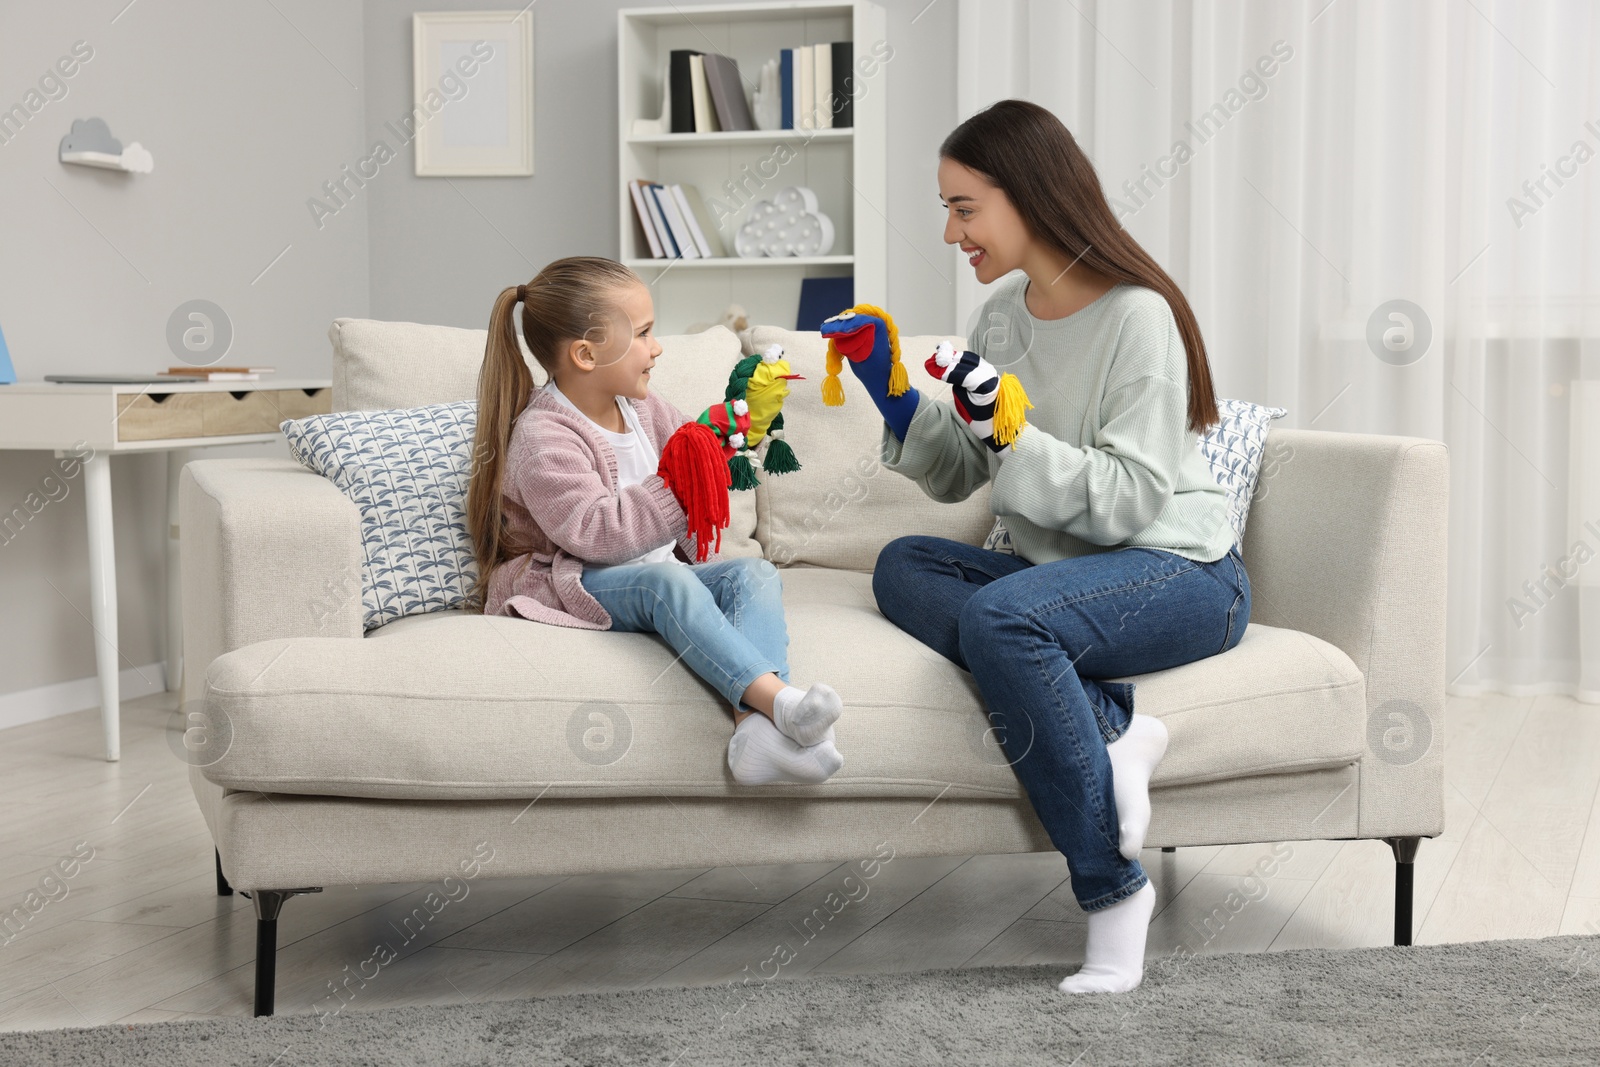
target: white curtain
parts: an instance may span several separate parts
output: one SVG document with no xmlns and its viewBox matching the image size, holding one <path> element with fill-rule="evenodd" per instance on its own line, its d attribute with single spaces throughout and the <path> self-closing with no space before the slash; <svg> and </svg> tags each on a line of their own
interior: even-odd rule
<svg viewBox="0 0 1600 1067">
<path fill-rule="evenodd" d="M 1600 703 L 1600 84 L 1600 7 L 1589 0 L 1312 0 L 1304 3 L 1072 0 L 959 0 L 958 119 L 1006 97 L 1028 98 L 1053 110 L 1089 155 L 1123 224 L 1179 283 L 1200 319 L 1219 395 L 1287 407 L 1291 427 L 1443 439 L 1452 461 L 1447 676 L 1449 693 L 1565 694 Z M 968 323 L 986 293 L 956 252 L 959 325 Z"/>
</svg>

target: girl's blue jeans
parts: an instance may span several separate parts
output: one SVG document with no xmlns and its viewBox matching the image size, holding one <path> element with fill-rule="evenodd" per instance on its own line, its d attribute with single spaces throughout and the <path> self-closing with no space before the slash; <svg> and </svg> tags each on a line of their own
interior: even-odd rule
<svg viewBox="0 0 1600 1067">
<path fill-rule="evenodd" d="M 779 568 L 762 558 L 740 557 L 692 565 L 667 562 L 584 568 L 581 583 L 612 617 L 612 631 L 659 633 L 694 673 L 715 687 L 736 709 L 756 711 L 740 701 L 744 691 L 759 677 L 771 671 L 788 684 L 787 634 Z"/>
<path fill-rule="evenodd" d="M 1210 564 L 1162 550 L 1131 546 L 1034 566 L 1020 557 L 930 535 L 908 535 L 887 543 L 876 561 L 872 584 L 879 608 L 893 623 L 974 675 L 993 729 L 1051 841 L 1067 858 L 1074 897 L 1086 912 L 1109 906 L 1140 890 L 1149 880 L 1140 863 L 1121 856 L 1108 746 L 1127 730 L 1133 710 L 1134 684 L 1102 680 L 1165 669 L 1227 651 L 1239 643 L 1250 616 L 1250 583 L 1237 548 Z"/>
</svg>

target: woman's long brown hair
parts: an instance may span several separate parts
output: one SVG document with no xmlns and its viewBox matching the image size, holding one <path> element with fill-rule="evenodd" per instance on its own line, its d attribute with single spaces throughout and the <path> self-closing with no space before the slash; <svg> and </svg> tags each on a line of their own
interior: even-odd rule
<svg viewBox="0 0 1600 1067">
<path fill-rule="evenodd" d="M 515 421 L 527 406 L 536 383 L 518 343 L 513 315 L 518 305 L 518 287 L 512 286 L 499 293 L 492 308 L 484 357 L 478 381 L 478 411 L 467 499 L 467 523 L 479 571 L 468 604 L 481 613 L 486 607 L 489 579 L 495 566 L 530 551 L 528 546 L 515 544 L 506 529 L 502 495 L 508 446 Z M 523 338 L 549 380 L 571 341 L 589 336 L 616 320 L 618 290 L 643 281 L 625 265 L 604 257 L 574 256 L 550 262 L 525 288 L 521 318 Z"/>
<path fill-rule="evenodd" d="M 1004 192 L 1034 236 L 1074 262 L 1117 281 L 1145 286 L 1161 294 L 1170 306 L 1184 344 L 1188 365 L 1188 425 L 1200 434 L 1220 420 L 1206 351 L 1196 317 L 1176 283 L 1115 219 L 1093 166 L 1063 123 L 1050 110 L 1027 100 L 1005 99 L 966 119 L 943 142 L 938 153 L 976 172 Z"/>
</svg>

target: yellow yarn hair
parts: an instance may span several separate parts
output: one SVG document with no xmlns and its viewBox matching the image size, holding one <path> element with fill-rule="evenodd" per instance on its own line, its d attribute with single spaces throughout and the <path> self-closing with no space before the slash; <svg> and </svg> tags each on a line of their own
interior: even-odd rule
<svg viewBox="0 0 1600 1067">
<path fill-rule="evenodd" d="M 907 372 L 901 361 L 897 327 L 889 313 L 876 306 L 867 304 L 859 304 L 849 309 L 850 313 L 873 316 L 881 319 L 887 327 L 889 342 L 891 365 L 888 387 L 888 396 L 901 396 L 910 389 Z M 822 388 L 823 400 L 826 406 L 842 406 L 845 401 L 844 391 L 838 377 L 843 365 L 843 359 L 830 336 L 828 343 L 826 358 L 827 373 Z"/>
<path fill-rule="evenodd" d="M 1033 408 L 1020 381 L 1014 374 L 1004 373 L 1001 378 L 996 399 L 993 420 L 994 436 L 997 443 L 1014 445 L 1014 440 L 1027 420 L 1023 410 Z"/>
</svg>

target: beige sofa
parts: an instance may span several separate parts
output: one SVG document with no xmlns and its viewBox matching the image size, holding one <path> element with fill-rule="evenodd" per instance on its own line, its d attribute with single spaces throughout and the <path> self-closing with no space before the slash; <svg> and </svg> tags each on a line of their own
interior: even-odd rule
<svg viewBox="0 0 1600 1067">
<path fill-rule="evenodd" d="M 724 555 L 762 555 L 781 566 L 793 681 L 827 680 L 848 705 L 835 733 L 847 764 L 823 785 L 747 787 L 734 783 L 724 761 L 731 709 L 655 635 L 588 631 L 453 611 L 403 618 L 363 635 L 358 510 L 330 482 L 290 460 L 199 460 L 185 466 L 180 487 L 186 714 L 206 728 L 193 736 L 191 782 L 218 849 L 218 891 L 251 890 L 258 917 L 256 1014 L 272 1012 L 276 914 L 286 897 L 315 888 L 457 877 L 481 841 L 494 850 L 486 875 L 513 876 L 854 859 L 888 841 L 898 855 L 996 854 L 1053 848 L 988 728 L 972 677 L 899 630 L 876 610 L 869 571 L 887 540 L 920 531 L 980 545 L 993 524 L 986 487 L 958 505 L 940 505 L 879 464 L 880 416 L 847 369 L 843 408 L 821 405 L 825 347 L 819 334 L 756 326 L 744 340 L 751 351 L 778 340 L 801 375 L 786 408 L 786 435 L 804 469 L 735 495 Z M 1269 442 L 1277 458 L 1257 489 L 1242 552 L 1253 581 L 1253 617 L 1237 648 L 1179 668 L 1137 677 L 1140 711 L 1164 718 L 1171 744 L 1153 779 L 1148 847 L 1317 839 L 1386 839 L 1397 857 L 1395 943 L 1410 943 L 1411 866 L 1419 838 L 1441 833 L 1447 450 L 1435 440 L 1274 429 Z M 474 398 L 484 331 L 344 319 L 334 322 L 334 410 L 404 407 Z M 666 337 L 651 385 L 691 417 L 720 397 L 742 341 L 721 326 L 701 335 Z M 915 385 L 931 398 L 950 394 L 919 371 L 939 336 L 902 338 Z"/>
</svg>

